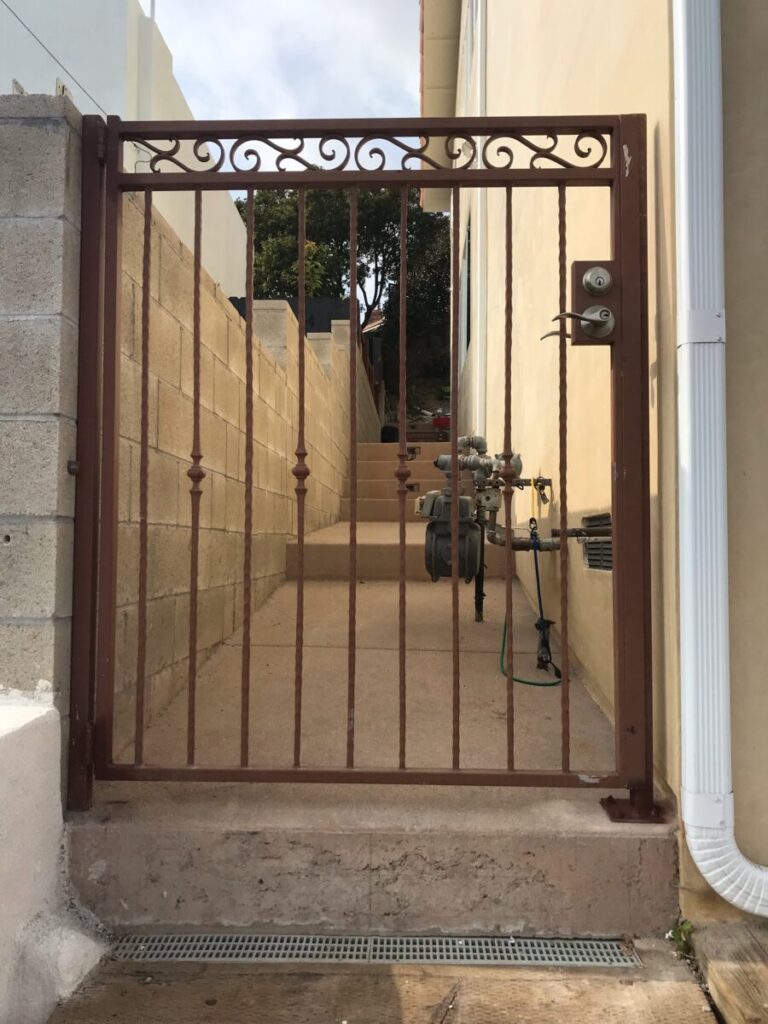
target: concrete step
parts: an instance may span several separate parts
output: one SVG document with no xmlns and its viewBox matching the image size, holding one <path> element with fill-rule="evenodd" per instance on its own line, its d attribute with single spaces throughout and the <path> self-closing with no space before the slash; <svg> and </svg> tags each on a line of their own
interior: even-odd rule
<svg viewBox="0 0 768 1024">
<path fill-rule="evenodd" d="M 98 783 L 92 811 L 70 815 L 67 827 L 70 879 L 79 898 L 105 925 L 118 930 L 151 926 L 156 930 L 228 928 L 395 934 L 438 933 L 567 936 L 662 935 L 678 918 L 675 825 L 612 824 L 599 806 L 597 792 L 486 787 L 400 786 L 198 783 Z"/>
<path fill-rule="evenodd" d="M 360 521 L 357 532 L 357 572 L 360 579 L 381 580 L 399 578 L 399 523 Z M 349 523 L 340 522 L 307 535 L 305 539 L 305 579 L 346 579 L 349 571 Z M 417 580 L 429 579 L 424 564 L 424 543 L 426 524 L 423 520 L 406 522 L 406 578 Z M 486 575 L 490 578 L 504 578 L 505 552 L 501 547 L 486 545 Z M 297 549 L 296 540 L 290 540 L 286 548 L 288 579 L 296 579 Z"/>
<path fill-rule="evenodd" d="M 357 466 L 358 480 L 397 480 L 394 475 L 398 465 L 398 460 L 359 460 Z M 444 484 L 446 479 L 445 474 L 435 467 L 432 460 L 422 459 L 408 461 L 407 466 L 411 474 L 411 479 L 424 480 L 440 485 Z"/>
<path fill-rule="evenodd" d="M 365 499 L 392 499 L 397 500 L 397 493 L 398 481 L 393 479 L 358 479 L 357 488 L 358 500 Z M 425 493 L 430 490 L 440 489 L 441 481 L 437 480 L 420 481 L 418 477 L 411 477 L 407 482 L 409 489 L 406 493 L 406 501 L 413 503 L 417 495 Z M 343 499 L 347 499 L 349 495 L 349 480 L 345 481 L 342 495 Z"/>
<path fill-rule="evenodd" d="M 396 464 L 399 447 L 399 443 L 390 443 L 371 442 L 367 443 L 358 443 L 357 448 L 358 459 L 362 461 L 391 460 Z M 427 442 L 417 441 L 408 443 L 408 448 L 416 449 L 418 458 L 431 461 L 439 455 L 450 451 L 450 441 L 436 442 Z"/>
<path fill-rule="evenodd" d="M 369 498 L 360 496 L 356 504 L 356 517 L 359 522 L 399 522 L 399 500 L 395 497 L 381 497 Z M 406 501 L 406 521 L 415 522 L 421 521 L 416 512 L 416 506 L 417 494 L 408 494 Z M 351 501 L 347 498 L 342 498 L 340 512 L 342 521 L 350 521 Z"/>
</svg>

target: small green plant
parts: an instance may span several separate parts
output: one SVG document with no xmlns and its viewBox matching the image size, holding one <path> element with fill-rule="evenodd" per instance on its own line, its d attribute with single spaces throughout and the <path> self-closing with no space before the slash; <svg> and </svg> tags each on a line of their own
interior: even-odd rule
<svg viewBox="0 0 768 1024">
<path fill-rule="evenodd" d="M 691 940 L 694 926 L 689 920 L 682 919 L 677 926 L 669 931 L 666 936 L 674 945 L 677 956 L 690 962 L 694 960 L 695 956 Z"/>
</svg>

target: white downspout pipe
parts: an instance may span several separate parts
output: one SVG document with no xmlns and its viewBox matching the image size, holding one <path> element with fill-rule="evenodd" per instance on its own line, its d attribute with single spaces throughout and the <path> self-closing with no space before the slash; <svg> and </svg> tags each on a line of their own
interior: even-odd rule
<svg viewBox="0 0 768 1024">
<path fill-rule="evenodd" d="M 676 204 L 678 323 L 679 569 L 681 680 L 682 775 L 682 816 L 689 850 L 702 875 L 719 895 L 744 911 L 768 917 L 768 869 L 749 860 L 740 850 L 735 840 L 732 784 L 729 655 L 727 488 L 722 484 L 726 480 L 725 325 L 721 47 L 719 0 L 673 0 L 676 128 Z"/>
</svg>

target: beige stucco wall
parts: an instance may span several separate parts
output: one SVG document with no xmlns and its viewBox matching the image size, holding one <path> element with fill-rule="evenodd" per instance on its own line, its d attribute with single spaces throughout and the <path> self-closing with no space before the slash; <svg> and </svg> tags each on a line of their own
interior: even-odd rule
<svg viewBox="0 0 768 1024">
<path fill-rule="evenodd" d="M 672 47 L 670 0 L 625 0 L 612 6 L 592 0 L 542 0 L 534 5 L 518 0 L 488 1 L 488 115 L 645 113 L 648 118 L 649 283 L 652 577 L 655 756 L 659 778 L 680 790 L 676 484 L 676 368 Z M 762 737 L 768 715 L 768 690 L 762 668 L 768 654 L 768 637 L 761 625 L 768 610 L 768 557 L 759 544 L 749 543 L 756 512 L 768 497 L 759 459 L 768 424 L 764 393 L 768 367 L 760 308 L 768 243 L 761 227 L 768 215 L 768 199 L 761 180 L 764 153 L 768 148 L 768 84 L 764 56 L 768 33 L 768 9 L 747 0 L 723 3 L 728 343 L 728 428 L 734 783 L 738 840 L 749 857 L 768 862 L 768 751 Z M 555 196 L 550 190 L 515 194 L 515 288 L 513 442 L 522 452 L 526 472 L 557 476 L 557 340 L 539 341 L 557 307 Z M 569 507 L 574 525 L 583 514 L 609 508 L 608 355 L 598 349 L 569 350 Z M 573 646 L 595 692 L 611 710 L 610 577 L 584 569 L 577 546 L 572 545 L 571 632 Z M 503 198 L 492 192 L 489 198 L 487 432 L 492 449 L 502 436 L 503 250 Z M 607 256 L 606 216 L 596 192 L 584 197 L 569 196 L 568 260 Z M 731 911 L 703 882 L 682 845 L 681 898 L 685 913 L 725 915 Z M 557 570 L 549 565 L 545 591 L 557 609 Z M 545 527 L 557 524 L 558 494 L 544 516 Z M 466 426 L 475 418 L 471 398 L 460 400 Z M 528 518 L 529 504 L 518 499 L 517 522 Z M 525 559 L 517 559 L 521 579 L 531 586 Z M 468 373 L 466 396 L 476 390 Z"/>
<path fill-rule="evenodd" d="M 147 721 L 187 685 L 191 511 L 189 471 L 193 420 L 193 258 L 160 214 L 153 214 L 150 273 L 148 510 Z M 201 442 L 203 470 L 200 540 L 198 638 L 199 663 L 242 624 L 246 417 L 245 322 L 221 290 L 203 270 L 201 277 Z M 255 610 L 285 578 L 285 541 L 296 533 L 295 479 L 292 475 L 298 423 L 298 326 L 287 302 L 259 300 L 254 307 L 253 478 L 252 602 Z M 116 719 L 117 752 L 131 758 L 137 651 L 141 435 L 143 199 L 130 196 L 124 201 L 121 324 L 121 368 Z M 331 334 L 310 336 L 306 344 L 306 438 L 311 474 L 307 482 L 306 528 L 309 532 L 337 521 L 349 452 L 348 322 L 335 322 Z M 358 431 L 360 441 L 378 441 L 379 424 L 367 377 L 358 374 Z"/>
<path fill-rule="evenodd" d="M 649 121 L 649 208 L 657 212 L 650 224 L 652 503 L 654 639 L 654 673 L 656 681 L 656 757 L 661 773 L 674 785 L 677 781 L 677 645 L 674 618 L 663 613 L 664 603 L 674 608 L 675 578 L 674 352 L 670 32 L 667 0 L 633 0 L 610 6 L 590 0 L 575 5 L 564 0 L 543 0 L 535 5 L 514 0 L 488 4 L 487 69 L 487 115 L 575 115 L 645 112 Z M 513 446 L 522 454 L 525 473 L 553 477 L 553 503 L 535 507 L 545 533 L 559 522 L 558 461 L 558 339 L 540 340 L 558 309 L 557 193 L 554 189 L 516 190 L 514 196 Z M 568 359 L 568 504 L 570 525 L 579 525 L 584 515 L 610 510 L 610 357 L 607 348 L 569 348 Z M 585 568 L 581 546 L 570 542 L 570 639 L 587 685 L 609 712 L 613 705 L 611 574 Z M 487 280 L 473 282 L 473 301 L 487 303 L 486 432 L 491 450 L 501 451 L 503 436 L 504 253 L 504 193 L 494 188 L 488 195 Z M 610 255 L 608 194 L 596 189 L 571 189 L 567 198 L 567 259 L 605 259 Z M 543 561 L 544 597 L 552 618 L 559 618 L 559 560 L 550 558 Z M 531 512 L 529 494 L 516 498 L 515 522 L 525 524 Z M 519 558 L 518 573 L 530 593 L 533 585 L 531 560 Z M 595 38 L 600 40 L 600 60 L 585 59 Z M 469 375 L 461 390 L 477 391 Z M 468 404 L 466 426 L 478 416 Z"/>
</svg>

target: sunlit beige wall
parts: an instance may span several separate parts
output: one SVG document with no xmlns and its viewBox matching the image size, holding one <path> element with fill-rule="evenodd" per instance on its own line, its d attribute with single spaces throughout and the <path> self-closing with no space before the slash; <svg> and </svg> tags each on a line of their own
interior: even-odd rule
<svg viewBox="0 0 768 1024">
<path fill-rule="evenodd" d="M 656 766 L 660 777 L 679 792 L 679 701 L 676 486 L 676 368 L 672 45 L 670 0 L 627 0 L 611 5 L 593 0 L 488 1 L 488 115 L 642 113 L 648 116 L 648 167 L 652 581 Z M 768 660 L 768 551 L 753 530 L 768 499 L 760 455 L 768 429 L 768 367 L 761 307 L 768 254 L 768 196 L 762 180 L 768 141 L 768 7 L 746 0 L 723 3 L 728 343 L 728 427 L 734 782 L 738 839 L 747 855 L 763 863 L 768 859 L 768 747 L 763 740 L 768 709 L 765 665 Z M 557 475 L 557 340 L 539 341 L 557 307 L 555 196 L 548 191 L 515 195 L 515 289 L 513 440 L 524 456 L 525 472 Z M 569 519 L 576 524 L 582 515 L 609 508 L 608 356 L 598 349 L 569 350 Z M 571 642 L 595 695 L 611 707 L 610 578 L 584 569 L 578 548 L 572 543 Z M 489 200 L 488 235 L 487 431 L 492 449 L 502 437 L 503 241 L 503 198 L 493 194 Z M 595 194 L 573 199 L 569 193 L 568 260 L 607 256 L 604 213 Z M 732 913 L 704 883 L 681 844 L 682 909 L 691 915 Z M 556 617 L 557 566 L 549 564 L 545 592 Z M 546 529 L 556 522 L 560 495 L 556 484 L 553 507 L 539 511 Z M 467 423 L 474 417 L 472 386 L 461 404 Z M 531 506 L 518 499 L 517 521 L 527 520 Z M 520 576 L 530 589 L 530 572 L 519 558 Z"/>
<path fill-rule="evenodd" d="M 675 424 L 675 378 L 671 43 L 668 0 L 624 0 L 618 5 L 590 0 L 540 0 L 535 5 L 521 0 L 489 0 L 487 51 L 487 115 L 585 115 L 642 112 L 648 116 L 649 253 L 652 538 L 653 550 L 654 670 L 656 686 L 656 760 L 661 774 L 676 788 L 678 781 L 678 686 L 676 617 Z M 561 498 L 558 479 L 558 339 L 539 340 L 558 310 L 557 194 L 553 188 L 514 193 L 513 446 L 522 453 L 525 475 L 553 476 L 553 503 L 535 508 L 545 534 L 558 523 Z M 610 510 L 609 352 L 599 348 L 568 348 L 568 504 L 570 525 L 579 525 L 583 515 Z M 609 712 L 613 704 L 611 574 L 585 568 L 582 547 L 570 541 L 570 604 L 571 642 L 582 678 Z M 490 449 L 501 451 L 503 433 L 504 247 L 504 195 L 493 189 L 488 198 L 487 273 L 487 433 Z M 608 196 L 599 190 L 569 190 L 567 217 L 568 281 L 571 260 L 609 257 Z M 545 560 L 544 591 L 548 614 L 559 620 L 559 581 L 556 556 Z M 532 508 L 527 494 L 516 499 L 515 522 L 526 524 Z M 532 587 L 532 564 L 522 556 L 517 562 L 519 574 L 530 594 Z M 461 400 L 467 424 L 476 418 L 470 398 Z"/>
</svg>

